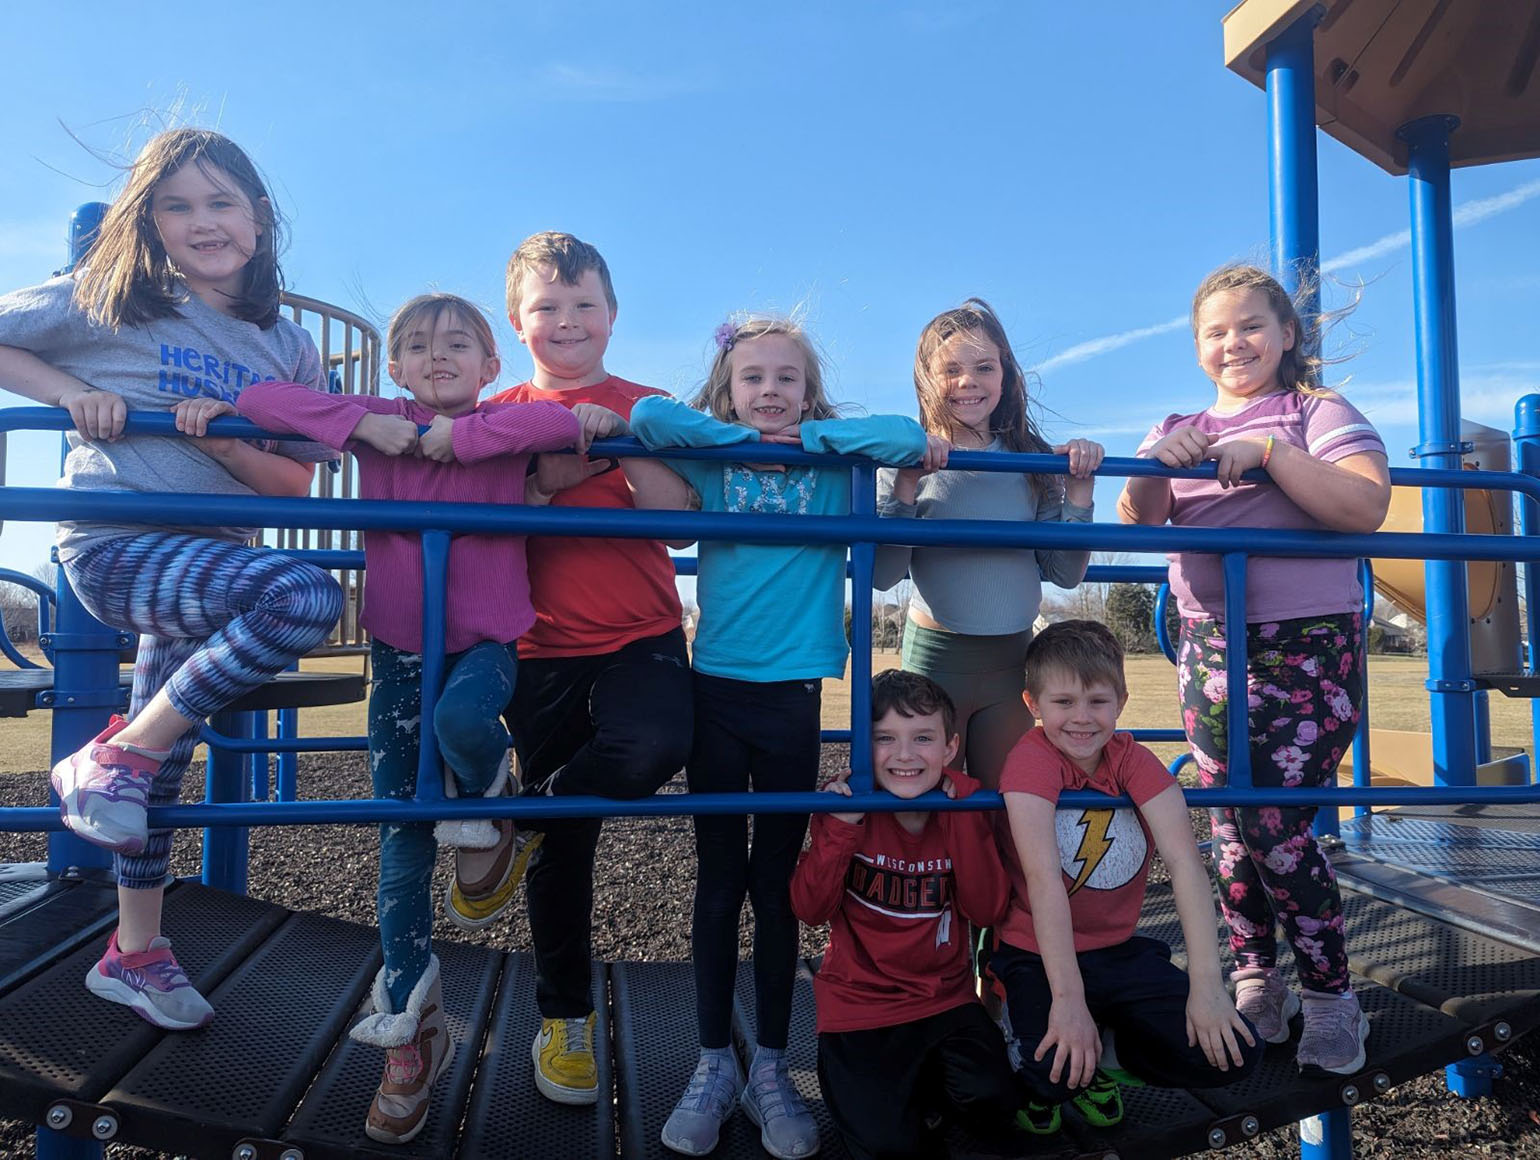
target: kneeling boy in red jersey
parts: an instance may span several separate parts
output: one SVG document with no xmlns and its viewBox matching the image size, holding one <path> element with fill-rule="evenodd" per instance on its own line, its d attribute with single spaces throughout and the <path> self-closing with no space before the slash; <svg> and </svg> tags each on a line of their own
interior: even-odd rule
<svg viewBox="0 0 1540 1160">
<path fill-rule="evenodd" d="M 1007 880 L 992 837 L 989 814 L 965 811 L 815 814 L 810 847 L 799 860 L 791 886 L 792 909 L 809 926 L 831 921 L 830 943 L 813 984 L 817 1003 L 818 1069 L 825 1101 L 852 1157 L 933 1157 L 941 1145 L 928 1131 L 924 1114 L 946 1100 L 980 1132 L 994 1137 L 1008 1129 L 1021 1095 L 1009 1066 L 1002 1035 L 976 997 L 968 947 L 968 923 L 990 926 L 1003 916 L 1008 896 Z M 954 706 L 942 688 L 920 674 L 892 670 L 878 675 L 872 688 L 873 760 L 877 787 L 907 800 L 941 786 L 952 797 L 966 796 L 979 787 L 974 780 L 944 767 L 957 755 Z M 848 796 L 851 791 L 843 777 L 826 788 Z"/>
</svg>

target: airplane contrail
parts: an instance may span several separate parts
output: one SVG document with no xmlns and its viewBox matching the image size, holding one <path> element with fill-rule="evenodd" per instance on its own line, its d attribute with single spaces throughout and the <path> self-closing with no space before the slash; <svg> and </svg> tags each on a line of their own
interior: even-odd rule
<svg viewBox="0 0 1540 1160">
<path fill-rule="evenodd" d="M 1136 328 L 1079 343 L 1030 367 L 1031 371 L 1039 373 L 1059 367 L 1079 363 L 1145 339 L 1185 328 L 1188 324 L 1187 316 L 1183 315 L 1158 324 Z M 1469 201 L 1454 209 L 1451 216 L 1455 229 L 1473 225 L 1516 208 L 1540 196 L 1540 179 L 1495 196 Z M 1320 265 L 1323 272 L 1334 272 L 1409 247 L 1411 240 L 1410 230 L 1400 230 L 1326 260 Z"/>
</svg>

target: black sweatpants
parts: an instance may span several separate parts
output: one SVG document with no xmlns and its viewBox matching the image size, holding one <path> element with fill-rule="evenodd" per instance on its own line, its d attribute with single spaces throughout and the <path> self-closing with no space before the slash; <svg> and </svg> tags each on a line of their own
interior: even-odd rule
<svg viewBox="0 0 1540 1160">
<path fill-rule="evenodd" d="M 1244 1078 L 1260 1060 L 1264 1044 L 1259 1035 L 1251 1047 L 1237 1034 L 1245 1065 L 1222 1071 L 1210 1064 L 1199 1045 L 1188 1046 L 1185 1015 L 1190 983 L 1186 973 L 1171 963 L 1169 946 L 1157 939 L 1138 935 L 1118 945 L 1077 953 L 1088 1011 L 1099 1027 L 1112 1030 L 1119 1066 L 1153 1087 L 1200 1088 L 1224 1086 Z M 1021 1075 L 1038 1100 L 1061 1103 L 1073 1093 L 1066 1083 L 1049 1080 L 1057 1048 L 1049 1050 L 1039 1062 L 1032 1058 L 1047 1029 L 1053 997 L 1040 955 L 1002 943 L 991 958 L 990 969 L 1005 989 L 1011 1028 L 1019 1045 Z"/>
<path fill-rule="evenodd" d="M 683 630 L 678 628 L 659 636 L 637 640 L 612 653 L 573 657 L 523 659 L 508 717 L 526 793 L 593 794 L 625 800 L 649 796 L 683 767 L 691 744 L 693 711 L 690 673 Z M 602 819 L 573 817 L 529 823 L 546 834 L 531 860 L 527 880 L 527 898 L 535 962 L 537 1006 L 543 1018 L 580 1018 L 592 1011 L 590 988 L 594 862 Z"/>
<path fill-rule="evenodd" d="M 798 945 L 798 922 L 790 906 L 789 886 L 809 821 L 806 814 L 755 814 L 752 848 L 745 815 L 695 816 L 697 871 L 692 936 L 698 1025 L 701 1047 L 728 1047 L 734 984 L 737 969 L 739 916 L 746 896 L 752 902 L 754 917 L 753 955 L 757 1043 L 770 1048 L 786 1047 Z M 695 673 L 695 736 L 686 772 L 691 793 L 813 791 L 816 787 L 820 756 L 821 680 L 750 682 Z"/>
<path fill-rule="evenodd" d="M 951 1110 L 984 1139 L 997 1140 L 1007 1138 L 1023 1093 L 1009 1065 L 1001 1032 L 980 1004 L 971 1002 L 954 1009 L 911 1022 L 869 1030 L 819 1033 L 818 1042 L 818 1073 L 825 1102 L 853 1160 L 926 1160 L 944 1154 L 943 1142 L 925 1124 L 930 1112 Z"/>
</svg>

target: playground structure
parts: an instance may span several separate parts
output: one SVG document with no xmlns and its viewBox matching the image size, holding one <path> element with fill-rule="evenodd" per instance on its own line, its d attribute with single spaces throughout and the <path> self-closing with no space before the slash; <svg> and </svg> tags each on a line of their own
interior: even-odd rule
<svg viewBox="0 0 1540 1160">
<path fill-rule="evenodd" d="M 1208 550 L 1225 556 L 1228 620 L 1243 620 L 1246 554 L 1424 559 L 1432 708 L 1431 787 L 1368 787 L 1319 792 L 1325 822 L 1340 804 L 1417 808 L 1359 817 L 1341 827 L 1352 967 L 1374 1030 L 1365 1072 L 1333 1080 L 1296 1080 L 1290 1060 L 1271 1058 L 1247 1083 L 1210 1093 L 1130 1091 L 1130 1122 L 1109 1134 L 1078 1130 L 1041 1148 L 1042 1155 L 1148 1156 L 1222 1147 L 1300 1118 L 1305 1156 L 1349 1156 L 1348 1107 L 1453 1060 L 1450 1087 L 1475 1095 L 1496 1066 L 1489 1055 L 1540 1023 L 1540 900 L 1532 885 L 1482 889 L 1416 873 L 1416 857 L 1521 871 L 1540 851 L 1533 776 L 1496 788 L 1475 788 L 1489 748 L 1483 703 L 1489 688 L 1530 696 L 1536 657 L 1481 669 L 1472 662 L 1470 568 L 1494 568 L 1540 560 L 1533 522 L 1540 496 L 1540 396 L 1519 402 L 1516 471 L 1462 471 L 1453 318 L 1448 166 L 1540 153 L 1540 143 L 1483 120 L 1478 102 L 1452 105 L 1473 132 L 1457 150 L 1439 107 L 1403 110 L 1376 88 L 1380 56 L 1405 78 L 1442 67 L 1428 53 L 1488 48 L 1491 29 L 1527 6 L 1419 4 L 1423 16 L 1373 26 L 1374 4 L 1246 2 L 1226 19 L 1227 58 L 1269 91 L 1275 262 L 1280 270 L 1312 269 L 1315 257 L 1315 122 L 1412 181 L 1424 471 L 1393 471 L 1397 489 L 1421 485 L 1424 530 L 1348 536 L 1259 531 L 905 523 L 908 542 L 1148 551 Z M 217 1003 L 221 1018 L 200 1034 L 166 1036 L 113 1009 L 83 1029 L 65 1016 L 113 918 L 114 897 L 99 875 L 105 860 L 59 829 L 54 809 L 0 812 L 4 830 L 49 830 L 49 861 L 41 882 L 0 881 L 0 1113 L 39 1122 L 38 1156 L 92 1155 L 110 1138 L 203 1155 L 251 1158 L 378 1155 L 359 1130 L 378 1061 L 341 1037 L 378 959 L 374 931 L 243 899 L 246 826 L 462 816 L 744 812 L 735 795 L 672 796 L 622 803 L 589 798 L 445 802 L 427 736 L 415 803 L 300 801 L 291 775 L 270 786 L 266 754 L 361 748 L 360 739 L 265 738 L 254 711 L 363 695 L 301 674 L 211 723 L 208 803 L 156 812 L 155 823 L 206 827 L 203 883 L 177 885 L 166 903 L 188 973 Z M 534 1032 L 528 958 L 442 943 L 452 1029 L 464 1050 L 436 1092 L 427 1132 L 399 1155 L 573 1156 L 658 1154 L 657 1127 L 693 1062 L 694 1047 L 670 1033 L 690 977 L 684 963 L 616 963 L 596 974 L 602 1085 L 614 1084 L 615 1103 L 584 1112 L 550 1106 L 532 1093 L 526 1045 Z M 852 516 L 800 518 L 435 507 L 346 500 L 210 500 L 187 523 L 244 523 L 298 529 L 285 546 L 328 568 L 360 568 L 353 541 L 324 535 L 380 527 L 420 530 L 429 585 L 424 656 L 443 638 L 444 563 L 450 534 L 486 531 L 851 544 L 854 585 L 851 749 L 861 809 L 895 807 L 870 793 L 869 702 L 872 543 L 896 532 L 874 516 L 874 472 L 869 462 L 823 458 L 856 472 Z M 118 702 L 118 636 L 88 618 L 63 583 L 46 626 L 54 664 L 13 694 L 0 685 L 0 713 L 52 708 L 55 756 L 74 751 Z M 8 518 L 52 521 L 107 513 L 142 524 L 159 519 L 154 498 L 0 488 Z M 1519 538 L 1465 526 L 1467 490 L 1524 497 Z M 1231 788 L 1188 792 L 1191 804 L 1297 802 L 1302 791 L 1254 790 L 1245 746 L 1231 754 Z M 1062 469 L 1051 456 L 957 455 L 957 467 L 1041 472 Z M 44 408 L 0 412 L 4 428 L 64 429 L 68 417 Z M 1180 944 L 1173 908 L 1152 889 L 1143 930 Z M 826 806 L 813 795 L 784 795 L 753 807 L 800 812 Z M 1108 459 L 1103 475 L 1167 473 L 1145 460 Z M 760 1155 L 748 1133 L 728 1131 L 718 1156 Z M 803 981 L 793 1039 L 810 1044 L 810 996 Z M 129 430 L 169 434 L 169 417 L 136 415 Z M 304 997 L 271 965 L 303 963 Z M 1244 738 L 1244 705 L 1232 703 L 1231 737 Z M 1099 578 L 1149 580 L 1154 569 L 1128 569 Z M 379 365 L 343 349 L 341 370 Z M 1245 654 L 1231 653 L 1231 687 L 1239 687 Z M 226 419 L 218 434 L 252 434 L 250 425 Z M 1454 816 L 1438 812 L 1449 803 L 1481 803 Z M 425 706 L 436 693 L 437 674 L 425 673 Z M 841 1155 L 826 1121 L 824 1155 Z M 1067 794 L 1067 807 L 1106 800 Z M 981 797 L 936 808 L 998 804 Z M 293 1014 L 272 1020 L 277 995 Z M 1399 55 L 1376 38 L 1405 38 Z M 600 452 L 637 454 L 620 442 Z"/>
</svg>

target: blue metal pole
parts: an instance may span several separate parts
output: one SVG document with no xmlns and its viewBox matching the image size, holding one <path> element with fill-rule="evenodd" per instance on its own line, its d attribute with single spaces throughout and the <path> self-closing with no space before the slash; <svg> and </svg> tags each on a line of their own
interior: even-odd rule
<svg viewBox="0 0 1540 1160">
<path fill-rule="evenodd" d="M 1320 309 L 1316 284 L 1319 265 L 1319 217 L 1315 115 L 1313 33 L 1321 13 L 1317 7 L 1298 20 L 1267 46 L 1266 87 L 1268 118 L 1270 231 L 1274 269 L 1291 294 L 1304 285 L 1308 289 L 1299 306 L 1308 326 Z"/>
<path fill-rule="evenodd" d="M 1375 596 L 1372 563 L 1366 558 L 1359 561 L 1359 575 L 1364 594 L 1362 654 L 1364 677 L 1361 720 L 1353 738 L 1353 785 L 1360 787 L 1372 785 L 1370 722 L 1369 647 L 1370 630 L 1372 626 Z M 1361 804 L 1354 807 L 1355 818 L 1373 813 L 1372 808 Z M 1335 825 L 1331 833 L 1339 833 Z"/>
<path fill-rule="evenodd" d="M 96 239 L 104 216 L 110 207 L 105 202 L 88 202 L 81 205 L 72 213 L 68 228 L 68 242 L 69 262 L 60 273 L 70 273 L 84 256 Z"/>
<path fill-rule="evenodd" d="M 75 595 L 61 565 L 56 570 L 56 615 L 50 650 L 54 658 L 54 691 L 41 695 L 45 707 L 51 708 L 51 762 L 65 760 L 102 731 L 111 713 L 121 706 L 122 696 L 119 684 L 118 653 L 132 639 L 112 630 L 90 615 Z M 68 868 L 99 869 L 112 867 L 112 854 L 85 842 L 66 829 L 49 834 L 47 866 L 49 876 L 56 876 Z M 50 801 L 57 807 L 58 798 L 50 792 Z"/>
<path fill-rule="evenodd" d="M 1446 1085 L 1451 1093 L 1460 1098 L 1475 1098 L 1489 1096 L 1493 1093 L 1493 1080 L 1503 1074 L 1503 1065 L 1489 1053 L 1482 1053 L 1446 1066 Z"/>
<path fill-rule="evenodd" d="M 241 894 L 246 892 L 249 828 L 234 826 L 217 826 L 204 829 L 202 876 L 203 884 Z M 205 800 L 210 803 L 250 801 L 250 782 L 247 772 L 248 759 L 245 755 L 210 746 L 207 751 Z M 211 723 L 216 731 L 247 739 L 253 738 L 253 713 L 226 713 L 215 714 Z"/>
<path fill-rule="evenodd" d="M 298 754 L 293 751 L 279 750 L 276 754 L 276 777 L 275 794 L 278 801 L 297 801 Z M 291 740 L 299 736 L 299 715 L 297 709 L 278 710 L 276 735 L 280 739 Z"/>
<path fill-rule="evenodd" d="M 1466 445 L 1461 442 L 1449 157 L 1449 138 L 1459 119 L 1437 114 L 1402 125 L 1397 134 L 1408 146 L 1420 443 L 1414 452 L 1427 467 L 1458 471 Z M 1474 785 L 1475 720 L 1468 629 L 1469 622 L 1465 563 L 1451 560 L 1427 562 L 1425 575 L 1434 772 L 1435 784 Z M 1458 533 L 1464 530 L 1462 495 L 1446 489 L 1423 489 L 1423 524 L 1426 533 Z"/>
<path fill-rule="evenodd" d="M 450 541 L 449 533 L 441 531 L 426 531 L 421 535 L 424 570 L 424 599 L 422 653 L 420 746 L 416 796 L 419 800 L 436 801 L 445 799 L 442 761 L 436 738 L 434 716 L 444 677 L 446 625 L 447 572 Z"/>
<path fill-rule="evenodd" d="M 1350 1108 L 1340 1107 L 1308 1118 L 1299 1122 L 1300 1160 L 1349 1160 L 1352 1155 L 1351 1118 Z"/>
<path fill-rule="evenodd" d="M 1227 786 L 1248 789 L 1252 787 L 1251 749 L 1249 731 L 1248 644 L 1245 598 L 1247 556 L 1241 552 L 1228 552 L 1222 557 L 1225 597 L 1227 768 Z"/>
<path fill-rule="evenodd" d="M 1540 476 L 1540 394 L 1530 394 L 1522 397 L 1515 406 L 1515 428 L 1513 433 L 1517 471 Z M 1524 569 L 1527 641 L 1527 670 L 1531 675 L 1540 672 L 1540 597 L 1540 571 L 1526 562 Z M 1521 496 L 1519 503 L 1519 536 L 1540 535 L 1540 503 L 1527 496 Z M 1540 745 L 1540 699 L 1532 699 L 1532 744 Z"/>
<path fill-rule="evenodd" d="M 875 560 L 875 546 L 871 541 L 851 544 L 852 600 L 850 689 L 851 719 L 851 787 L 856 792 L 870 792 L 874 782 L 871 739 L 872 583 Z M 876 468 L 868 465 L 852 468 L 852 515 L 876 516 Z"/>
</svg>

